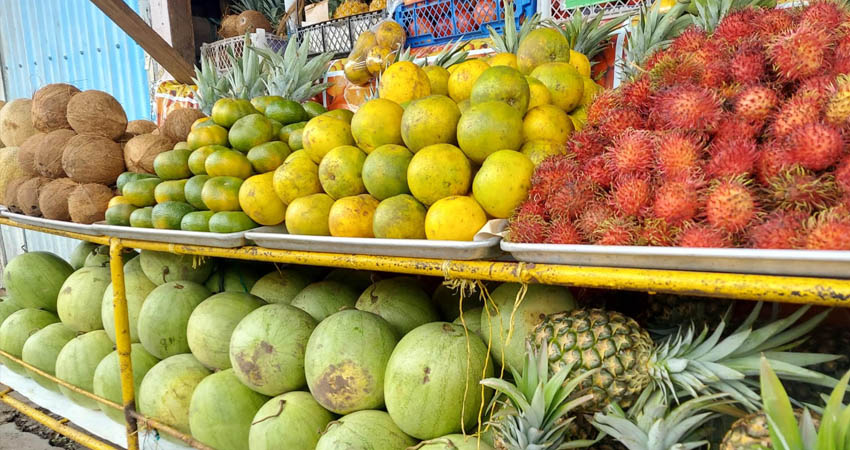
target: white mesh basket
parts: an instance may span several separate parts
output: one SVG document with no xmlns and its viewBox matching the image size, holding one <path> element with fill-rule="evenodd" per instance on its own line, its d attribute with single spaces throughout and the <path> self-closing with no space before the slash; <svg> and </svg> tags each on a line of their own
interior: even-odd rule
<svg viewBox="0 0 850 450">
<path fill-rule="evenodd" d="M 282 51 L 285 47 L 288 41 L 288 37 L 282 37 L 268 33 L 262 29 L 257 29 L 255 33 L 251 33 L 247 36 L 239 36 L 228 38 L 207 44 L 202 44 L 201 49 L 201 53 L 202 57 L 210 58 L 219 74 L 227 71 L 231 68 L 230 60 L 228 56 L 228 49 L 232 50 L 234 57 L 239 58 L 242 56 L 246 40 L 249 39 L 253 47 L 270 49 L 274 51 Z"/>
<path fill-rule="evenodd" d="M 538 3 L 538 11 L 541 11 L 543 16 L 550 18 L 557 22 L 569 20 L 575 14 L 580 14 L 583 16 L 594 16 L 602 10 L 604 13 L 604 17 L 614 17 L 624 15 L 634 14 L 638 12 L 641 6 L 648 6 L 652 4 L 652 0 L 611 0 L 607 1 L 567 0 L 540 0 Z"/>
</svg>

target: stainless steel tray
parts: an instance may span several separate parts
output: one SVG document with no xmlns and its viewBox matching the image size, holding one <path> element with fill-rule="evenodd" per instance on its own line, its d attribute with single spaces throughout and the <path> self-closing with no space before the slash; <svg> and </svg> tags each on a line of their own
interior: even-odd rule
<svg viewBox="0 0 850 450">
<path fill-rule="evenodd" d="M 627 268 L 660 269 L 757 274 L 772 275 L 850 278 L 850 251 L 779 250 L 700 248 L 621 246 L 530 244 L 519 244 L 501 241 L 501 249 L 511 253 L 516 260 L 527 262 L 585 266 L 597 266 Z"/>
<path fill-rule="evenodd" d="M 270 233 L 266 231 L 256 230 L 247 232 L 246 238 L 253 241 L 260 246 L 275 249 L 332 253 L 365 254 L 365 255 L 411 257 L 434 259 L 457 260 L 470 260 L 492 258 L 500 255 L 501 251 L 498 244 L 501 238 L 497 236 L 477 241 L 442 241 L 418 239 L 399 239 L 353 238 L 318 236 L 292 235 L 285 232 Z"/>
<path fill-rule="evenodd" d="M 93 225 L 81 224 L 65 221 L 54 220 L 14 213 L 4 209 L 0 211 L 0 215 L 16 222 L 24 224 L 43 227 L 58 230 L 94 236 L 100 236 L 101 234 Z"/>
<path fill-rule="evenodd" d="M 99 222 L 92 225 L 99 232 L 106 236 L 118 237 L 118 238 L 192 245 L 199 245 L 222 248 L 235 248 L 247 245 L 246 235 L 247 231 L 228 233 L 221 233 L 143 228 L 109 225 L 104 222 Z M 280 230 L 280 227 L 261 227 L 256 229 Z"/>
</svg>

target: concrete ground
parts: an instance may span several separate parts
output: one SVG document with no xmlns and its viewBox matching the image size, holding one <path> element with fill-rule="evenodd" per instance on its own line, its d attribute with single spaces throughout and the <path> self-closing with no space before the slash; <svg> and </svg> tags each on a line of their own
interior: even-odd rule
<svg viewBox="0 0 850 450">
<path fill-rule="evenodd" d="M 0 450 L 55 450 L 59 449 L 72 450 L 80 450 L 85 449 L 73 441 L 51 430 L 17 411 L 4 403 L 0 402 Z M 13 394 L 19 399 L 27 400 L 19 395 Z M 0 392 L 6 387 L 0 383 Z M 42 407 L 37 409 L 47 413 Z"/>
</svg>

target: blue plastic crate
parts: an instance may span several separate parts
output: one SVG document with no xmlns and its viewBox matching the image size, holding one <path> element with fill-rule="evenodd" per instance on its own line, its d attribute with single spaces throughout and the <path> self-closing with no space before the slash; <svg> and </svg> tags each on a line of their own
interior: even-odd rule
<svg viewBox="0 0 850 450">
<path fill-rule="evenodd" d="M 457 40 L 469 40 L 489 36 L 487 25 L 492 27 L 501 34 L 504 27 L 504 11 L 503 0 L 424 0 L 413 4 L 399 6 L 394 13 L 394 20 L 403 26 L 408 34 L 407 45 L 413 48 L 441 44 Z M 517 28 L 526 17 L 530 17 L 536 12 L 537 0 L 515 0 Z"/>
</svg>

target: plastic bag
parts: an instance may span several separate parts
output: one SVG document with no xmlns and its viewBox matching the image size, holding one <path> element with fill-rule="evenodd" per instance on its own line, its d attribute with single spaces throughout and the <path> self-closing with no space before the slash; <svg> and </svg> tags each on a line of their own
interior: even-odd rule
<svg viewBox="0 0 850 450">
<path fill-rule="evenodd" d="M 345 78 L 352 83 L 360 85 L 367 83 L 380 74 L 387 67 L 393 63 L 404 48 L 406 40 L 406 35 L 402 26 L 391 19 L 385 19 L 372 26 L 369 30 L 362 32 L 358 37 L 344 65 Z M 395 0 L 387 8 L 394 10 L 401 2 Z"/>
</svg>

